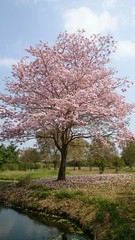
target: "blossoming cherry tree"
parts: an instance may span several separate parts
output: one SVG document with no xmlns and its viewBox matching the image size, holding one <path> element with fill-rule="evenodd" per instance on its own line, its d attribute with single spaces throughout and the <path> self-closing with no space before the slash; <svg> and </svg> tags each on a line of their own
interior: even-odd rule
<svg viewBox="0 0 135 240">
<path fill-rule="evenodd" d="M 46 43 L 40 42 L 33 47 L 31 46 L 26 50 L 28 55 L 20 60 L 12 69 L 12 76 L 7 79 L 5 93 L 0 95 L 1 100 L 0 107 L 1 108 L 0 115 L 3 120 L 1 126 L 1 139 L 12 139 L 18 141 L 25 141 L 36 136 L 40 138 L 52 138 L 61 155 L 61 161 L 58 176 L 58 180 L 64 180 L 66 176 L 66 160 L 69 142 L 77 138 L 98 138 L 105 142 L 105 138 L 110 136 L 112 140 L 116 141 L 123 145 L 127 140 L 133 137 L 127 128 L 125 118 L 132 112 L 134 105 L 126 102 L 124 97 L 117 89 L 125 91 L 128 81 L 124 78 L 119 78 L 115 69 L 109 67 L 111 53 L 115 52 L 115 43 L 112 36 L 93 35 L 88 40 L 82 31 L 72 34 L 66 32 L 60 33 L 53 47 Z"/>
</svg>

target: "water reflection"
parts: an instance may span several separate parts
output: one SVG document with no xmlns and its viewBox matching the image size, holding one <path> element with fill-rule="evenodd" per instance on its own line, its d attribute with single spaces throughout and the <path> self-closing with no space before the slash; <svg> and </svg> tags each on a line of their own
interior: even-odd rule
<svg viewBox="0 0 135 240">
<path fill-rule="evenodd" d="M 0 240 L 70 240 L 75 239 L 84 240 L 88 239 L 87 237 L 79 236 L 79 235 L 68 232 L 64 232 L 54 226 L 48 226 L 37 221 L 31 219 L 27 216 L 12 209 L 1 208 L 0 211 Z"/>
<path fill-rule="evenodd" d="M 63 233 L 62 234 L 62 240 L 67 240 L 67 235 Z"/>
</svg>

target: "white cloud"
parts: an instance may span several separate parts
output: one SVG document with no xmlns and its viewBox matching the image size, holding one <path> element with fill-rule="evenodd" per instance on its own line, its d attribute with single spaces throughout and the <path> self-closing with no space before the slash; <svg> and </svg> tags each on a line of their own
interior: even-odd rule
<svg viewBox="0 0 135 240">
<path fill-rule="evenodd" d="M 119 41 L 117 44 L 116 57 L 117 59 L 124 58 L 135 57 L 135 42 L 133 42 L 129 40 L 121 40 L 123 41 Z"/>
<path fill-rule="evenodd" d="M 0 67 L 10 67 L 14 64 L 16 64 L 18 60 L 17 59 L 9 58 L 0 58 Z"/>
<path fill-rule="evenodd" d="M 102 5 L 103 7 L 103 8 L 107 9 L 114 8 L 115 7 L 118 0 L 104 0 Z"/>
<path fill-rule="evenodd" d="M 67 10 L 64 14 L 65 23 L 64 27 L 66 30 L 70 32 L 74 32 L 78 29 L 85 29 L 85 30 L 88 36 L 94 33 L 100 33 L 111 32 L 116 31 L 116 30 L 118 26 L 118 18 L 110 15 L 111 14 L 107 11 L 104 11 L 99 14 L 96 13 L 91 10 L 90 8 L 86 7 L 81 7 L 76 9 L 74 8 Z"/>
</svg>

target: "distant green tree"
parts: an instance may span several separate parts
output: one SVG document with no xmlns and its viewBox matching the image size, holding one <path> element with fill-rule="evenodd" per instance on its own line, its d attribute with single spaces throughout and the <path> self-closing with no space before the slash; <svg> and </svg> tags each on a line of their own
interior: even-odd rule
<svg viewBox="0 0 135 240">
<path fill-rule="evenodd" d="M 87 149 L 89 145 L 87 141 L 83 139 L 76 139 L 72 141 L 69 145 L 67 159 L 73 162 L 73 166 L 74 170 L 75 170 L 77 166 L 80 171 L 81 168 L 81 164 L 82 166 L 83 161 L 85 158 L 86 153 L 86 149 Z"/>
<path fill-rule="evenodd" d="M 39 152 L 35 149 L 30 148 L 28 149 L 27 149 L 21 152 L 20 156 L 19 157 L 20 168 L 23 170 L 32 169 L 32 168 L 35 169 L 37 168 L 37 162 L 39 161 L 40 157 L 40 156 Z"/>
<path fill-rule="evenodd" d="M 60 162 L 60 157 L 59 153 L 55 154 L 53 157 L 53 161 L 52 161 L 54 169 L 55 170 L 57 170 L 59 166 Z"/>
<path fill-rule="evenodd" d="M 123 149 L 121 156 L 124 161 L 125 165 L 132 169 L 132 168 L 135 163 L 135 141 L 134 141 L 130 143 Z"/>
<path fill-rule="evenodd" d="M 95 166 L 97 166 L 99 170 L 99 173 L 102 174 L 103 173 L 105 169 L 107 164 L 107 159 L 106 161 L 105 157 L 101 156 L 96 156 L 95 159 L 95 163 L 94 161 Z"/>
<path fill-rule="evenodd" d="M 119 170 L 124 166 L 124 162 L 122 158 L 116 155 L 117 156 L 114 156 L 112 160 L 112 164 L 115 168 L 115 172 L 118 173 Z"/>
<path fill-rule="evenodd" d="M 1 144 L 0 147 L 0 168 L 1 168 L 3 164 L 8 164 L 6 165 L 10 164 L 17 163 L 18 156 L 18 152 L 17 147 L 11 144 L 11 145 L 6 146 L 3 144 Z"/>
<path fill-rule="evenodd" d="M 117 151 L 115 145 L 109 141 L 107 145 L 104 145 L 100 140 L 94 139 L 91 143 L 89 147 L 88 160 L 90 165 L 91 164 L 94 166 L 97 166 L 99 169 L 99 173 L 103 173 L 105 169 L 106 166 L 110 166 L 112 163 L 112 161 L 113 157 L 117 155 Z M 90 161 L 91 161 L 93 162 L 90 163 Z"/>
<path fill-rule="evenodd" d="M 49 167 L 49 163 L 52 163 L 54 166 L 55 171 L 59 166 L 60 160 L 60 155 L 58 150 L 54 143 L 53 139 L 49 138 L 47 138 L 47 134 L 43 133 L 41 133 L 40 131 L 36 133 L 36 139 L 38 147 L 40 151 L 41 156 L 41 160 L 43 160 L 45 162 L 47 167 Z M 40 139 L 39 135 L 41 136 L 42 135 L 45 137 L 41 138 Z"/>
<path fill-rule="evenodd" d="M 18 158 L 19 149 L 18 151 L 17 148 L 17 147 L 11 144 L 12 145 L 8 145 L 6 148 L 7 158 L 8 161 L 13 162 L 17 160 Z"/>
<path fill-rule="evenodd" d="M 2 143 L 0 146 L 0 166 L 1 168 L 2 164 L 7 162 L 7 158 L 5 152 L 6 154 L 6 148 Z"/>
<path fill-rule="evenodd" d="M 94 161 L 95 163 L 94 157 L 88 155 L 87 158 L 87 164 L 89 168 L 90 171 L 92 171 L 92 167 L 94 166 Z"/>
</svg>

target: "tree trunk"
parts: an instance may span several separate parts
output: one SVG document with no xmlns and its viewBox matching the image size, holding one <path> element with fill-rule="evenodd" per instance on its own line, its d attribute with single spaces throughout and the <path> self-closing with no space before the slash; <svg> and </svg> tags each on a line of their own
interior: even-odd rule
<svg viewBox="0 0 135 240">
<path fill-rule="evenodd" d="M 58 176 L 57 180 L 65 180 L 66 176 L 66 166 L 67 152 L 67 146 L 64 146 L 61 151 L 61 160 L 59 169 Z"/>
<path fill-rule="evenodd" d="M 81 163 L 82 162 L 78 161 L 78 170 L 81 170 Z"/>
<path fill-rule="evenodd" d="M 76 170 L 76 162 L 74 158 L 73 161 L 73 170 Z"/>
</svg>

